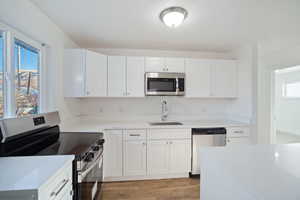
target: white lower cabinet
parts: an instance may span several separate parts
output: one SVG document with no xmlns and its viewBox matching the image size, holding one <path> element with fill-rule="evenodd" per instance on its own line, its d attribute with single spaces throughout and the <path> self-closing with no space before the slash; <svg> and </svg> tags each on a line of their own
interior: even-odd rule
<svg viewBox="0 0 300 200">
<path fill-rule="evenodd" d="M 124 156 L 124 176 L 141 176 L 146 175 L 146 149 L 147 151 L 146 141 L 140 140 L 131 140 L 127 141 L 124 141 L 124 146 L 123 150 Z"/>
<path fill-rule="evenodd" d="M 145 129 L 136 129 L 134 130 L 111 130 L 105 131 L 104 162 L 104 180 L 107 181 L 132 180 L 139 179 L 163 178 L 170 177 L 187 177 L 191 167 L 191 129 L 150 129 L 146 131 Z M 161 136 L 157 137 L 159 132 L 161 132 Z M 161 138 L 159 139 L 150 139 L 152 138 Z M 172 135 L 172 130 L 175 133 Z"/>
<path fill-rule="evenodd" d="M 148 167 L 148 174 L 150 175 L 165 174 L 169 172 L 169 145 L 167 140 L 152 140 L 148 141 L 147 161 Z"/>
<path fill-rule="evenodd" d="M 231 138 L 227 138 L 226 142 L 226 146 L 242 145 L 246 145 L 250 144 L 250 141 L 248 137 L 235 137 L 237 138 L 232 137 Z"/>
<path fill-rule="evenodd" d="M 170 141 L 170 151 L 169 160 L 170 158 L 169 171 L 172 173 L 186 173 L 190 172 L 191 166 L 191 140 L 187 139 L 183 140 L 174 140 Z"/>
<path fill-rule="evenodd" d="M 191 166 L 191 140 L 185 139 L 181 139 L 177 140 L 153 140 L 148 142 L 147 162 L 148 164 L 148 175 L 170 174 L 189 173 Z"/>
<path fill-rule="evenodd" d="M 241 126 L 237 127 L 232 127 L 226 128 L 227 134 L 226 142 L 226 146 L 246 145 L 251 144 L 250 138 L 250 128 L 247 126 Z"/>
<path fill-rule="evenodd" d="M 123 148 L 123 131 L 121 130 L 110 130 L 105 132 L 104 155 L 104 161 L 103 159 L 104 167 L 104 177 L 118 177 L 123 176 Z"/>
</svg>

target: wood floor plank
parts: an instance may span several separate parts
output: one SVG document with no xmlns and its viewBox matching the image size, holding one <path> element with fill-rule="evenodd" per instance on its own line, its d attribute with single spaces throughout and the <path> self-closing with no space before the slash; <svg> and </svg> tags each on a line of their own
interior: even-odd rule
<svg viewBox="0 0 300 200">
<path fill-rule="evenodd" d="M 136 181 L 120 182 L 104 183 L 102 196 L 103 200 L 200 200 L 200 180 L 195 178 L 182 178 L 180 179 L 168 179 L 158 180 Z"/>
</svg>

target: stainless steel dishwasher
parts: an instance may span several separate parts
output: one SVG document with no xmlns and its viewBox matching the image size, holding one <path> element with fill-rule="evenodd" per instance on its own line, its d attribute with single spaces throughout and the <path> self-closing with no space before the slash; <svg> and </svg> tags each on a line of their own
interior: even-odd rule
<svg viewBox="0 0 300 200">
<path fill-rule="evenodd" d="M 199 149 L 200 147 L 211 146 L 225 146 L 226 142 L 226 129 L 224 128 L 193 128 L 192 131 L 192 168 L 191 173 L 192 175 L 196 175 L 200 174 L 200 170 Z"/>
</svg>

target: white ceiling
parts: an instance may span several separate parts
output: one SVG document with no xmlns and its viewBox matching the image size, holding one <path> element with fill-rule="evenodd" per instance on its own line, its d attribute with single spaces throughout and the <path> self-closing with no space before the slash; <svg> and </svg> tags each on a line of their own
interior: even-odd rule
<svg viewBox="0 0 300 200">
<path fill-rule="evenodd" d="M 31 0 L 70 36 L 73 40 L 83 47 L 96 48 L 100 47 L 115 48 L 132 48 L 155 49 L 180 50 L 196 50 L 223 51 L 230 50 L 245 43 L 250 43 L 274 37 L 293 37 L 300 34 L 300 0 Z M 184 24 L 176 29 L 171 29 L 162 24 L 158 17 L 160 11 L 169 6 L 181 6 L 188 10 L 188 16 Z"/>
</svg>

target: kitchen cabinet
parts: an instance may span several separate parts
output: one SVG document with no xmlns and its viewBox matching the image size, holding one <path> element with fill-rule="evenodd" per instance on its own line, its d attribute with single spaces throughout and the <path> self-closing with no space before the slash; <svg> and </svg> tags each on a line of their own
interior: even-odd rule
<svg viewBox="0 0 300 200">
<path fill-rule="evenodd" d="M 185 65 L 184 58 L 173 58 L 155 57 L 146 57 L 145 60 L 145 71 L 148 72 L 173 72 L 184 73 L 185 71 Z"/>
<path fill-rule="evenodd" d="M 211 96 L 214 97 L 227 97 L 232 98 L 237 97 L 237 66 L 236 61 L 232 60 L 214 60 L 212 64 L 212 69 L 211 92 Z"/>
<path fill-rule="evenodd" d="M 144 97 L 144 57 L 136 57 L 114 56 L 109 56 L 108 59 L 108 97 Z"/>
<path fill-rule="evenodd" d="M 188 173 L 190 169 L 191 165 L 191 141 L 186 139 L 179 140 L 150 140 L 148 143 L 147 159 L 148 169 L 148 174 L 151 175 L 167 174 L 180 173 Z"/>
<path fill-rule="evenodd" d="M 211 62 L 210 60 L 190 59 L 186 59 L 186 97 L 209 97 L 211 93 Z"/>
<path fill-rule="evenodd" d="M 250 143 L 250 141 L 248 137 L 242 137 L 230 138 L 230 137 L 226 139 L 226 146 L 230 146 L 241 145 L 249 145 Z"/>
<path fill-rule="evenodd" d="M 127 91 L 127 96 L 130 97 L 144 97 L 144 75 L 145 71 L 144 67 L 145 63 L 145 58 L 143 57 L 132 57 L 128 56 L 127 59 L 127 69 L 126 73 Z"/>
<path fill-rule="evenodd" d="M 146 139 L 146 131 L 144 130 L 125 130 L 124 132 L 125 136 L 123 153 L 124 155 L 124 176 L 131 176 L 146 175 L 146 152 L 147 148 Z"/>
<path fill-rule="evenodd" d="M 205 97 L 228 98 L 233 98 L 237 97 L 237 66 L 236 61 L 232 60 L 214 60 L 192 59 L 186 59 L 186 97 L 191 97 L 198 98 Z"/>
<path fill-rule="evenodd" d="M 183 139 L 185 140 L 171 140 L 169 143 L 169 148 L 170 153 L 169 157 L 170 161 L 169 170 L 170 173 L 185 173 L 190 171 L 191 167 L 191 140 L 187 139 Z"/>
<path fill-rule="evenodd" d="M 147 161 L 148 169 L 148 173 L 149 175 L 166 174 L 169 172 L 169 150 L 169 141 L 167 140 L 151 140 L 149 141 L 148 142 Z"/>
<path fill-rule="evenodd" d="M 104 156 L 103 160 L 104 170 L 104 177 L 118 177 L 123 176 L 123 131 L 121 130 L 107 130 L 104 136 L 105 140 L 104 147 Z"/>
<path fill-rule="evenodd" d="M 191 166 L 191 129 L 149 129 L 148 132 L 148 136 L 147 161 L 148 175 L 171 174 L 180 174 L 189 173 Z"/>
<path fill-rule="evenodd" d="M 246 126 L 240 126 L 238 127 L 232 127 L 226 128 L 227 133 L 226 136 L 226 146 L 244 145 L 251 144 L 250 137 L 250 127 Z"/>
<path fill-rule="evenodd" d="M 126 57 L 124 56 L 108 56 L 108 96 L 111 97 L 122 97 L 126 96 Z"/>
<path fill-rule="evenodd" d="M 107 56 L 89 50 L 83 49 L 65 49 L 64 70 L 64 97 L 103 97 L 107 96 Z"/>
</svg>

